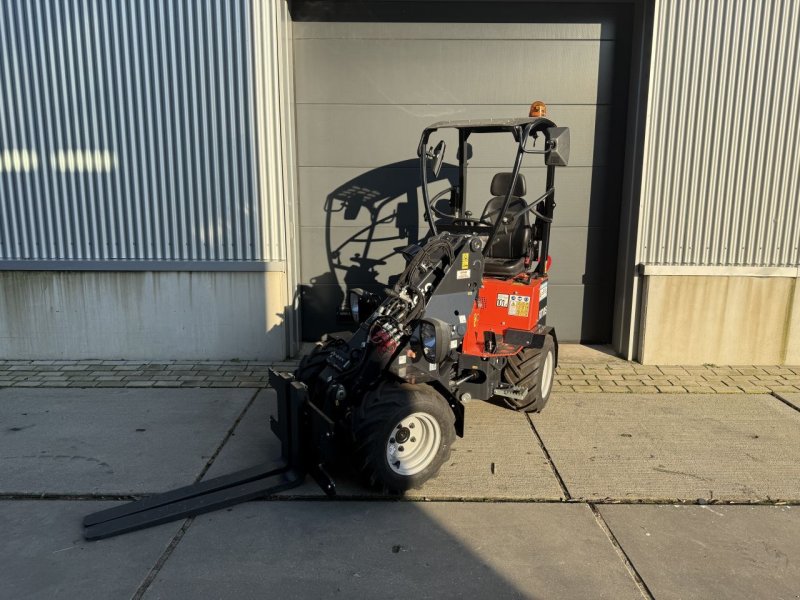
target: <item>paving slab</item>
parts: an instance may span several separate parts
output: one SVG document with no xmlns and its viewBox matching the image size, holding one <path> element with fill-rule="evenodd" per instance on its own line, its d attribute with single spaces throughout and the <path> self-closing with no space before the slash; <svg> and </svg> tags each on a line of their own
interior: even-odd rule
<svg viewBox="0 0 800 600">
<path fill-rule="evenodd" d="M 97 542 L 87 542 L 82 539 L 81 521 L 86 514 L 114 506 L 115 502 L 59 501 L 33 500 L 20 501 L 0 500 L 0 527 L 3 537 L 0 554 L 0 598 L 90 599 L 131 598 L 182 524 L 167 524 L 155 528 Z"/>
<path fill-rule="evenodd" d="M 230 510 L 197 517 L 148 591 L 144 598 L 392 598 L 641 598 L 638 589 L 587 506 L 562 504 L 297 501 L 259 501 L 237 506 Z"/>
<path fill-rule="evenodd" d="M 658 600 L 682 600 L 718 598 L 749 600 L 755 598 L 800 599 L 800 507 L 780 506 L 606 506 L 600 507 L 601 513 L 647 586 Z"/>
<path fill-rule="evenodd" d="M 416 498 L 425 497 L 435 499 L 562 499 L 563 495 L 556 479 L 524 415 L 483 402 L 470 402 L 466 408 L 466 428 L 465 437 L 456 441 L 449 460 L 437 478 L 426 483 L 421 489 L 408 492 L 407 496 Z M 280 455 L 279 442 L 269 429 L 268 416 L 276 412 L 274 390 L 265 390 L 253 404 L 208 472 L 207 477 L 222 475 Z M 333 471 L 337 484 L 337 494 L 347 497 L 376 496 L 361 484 L 355 474 L 346 469 L 340 468 Z M 303 486 L 284 493 L 293 496 L 320 496 L 324 495 L 317 485 L 309 481 Z"/>
<path fill-rule="evenodd" d="M 0 494 L 136 494 L 162 491 L 192 482 L 199 474 L 253 394 L 253 390 L 226 389 L 222 390 L 36 389 L 0 389 Z"/>
<path fill-rule="evenodd" d="M 762 501 L 773 499 L 800 499 L 800 413 L 768 395 L 690 395 L 555 394 L 543 413 L 534 417 L 533 422 L 573 498 L 589 499 L 696 500 Z"/>
</svg>

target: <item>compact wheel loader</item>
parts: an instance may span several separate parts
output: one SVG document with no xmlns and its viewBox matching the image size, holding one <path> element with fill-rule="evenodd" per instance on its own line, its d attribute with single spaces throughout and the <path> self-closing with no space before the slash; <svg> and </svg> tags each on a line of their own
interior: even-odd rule
<svg viewBox="0 0 800 600">
<path fill-rule="evenodd" d="M 556 330 L 547 325 L 550 227 L 555 206 L 555 167 L 567 165 L 570 141 L 568 128 L 558 127 L 543 115 L 543 105 L 534 102 L 530 118 L 450 121 L 436 123 L 424 129 L 418 147 L 422 193 L 430 234 L 424 243 L 403 249 L 407 264 L 394 285 L 381 296 L 355 289 L 349 292 L 349 309 L 359 328 L 352 334 L 329 335 L 304 357 L 294 374 L 270 372 L 270 382 L 277 395 L 277 412 L 270 425 L 281 441 L 283 455 L 275 461 L 89 515 L 84 521 L 86 539 L 98 539 L 217 509 L 295 487 L 310 474 L 330 496 L 336 487 L 325 466 L 347 456 L 369 485 L 397 495 L 434 477 L 449 455 L 453 442 L 464 433 L 465 403 L 471 400 L 499 400 L 518 411 L 541 412 L 549 399 L 558 358 Z M 503 133 L 517 148 L 512 171 L 495 174 L 480 217 L 466 209 L 468 164 L 472 156 L 471 137 L 489 133 Z M 458 183 L 430 197 L 429 174 L 439 177 L 446 149 L 445 141 L 429 147 L 431 136 L 448 128 L 458 133 Z M 544 192 L 530 200 L 521 166 L 525 155 L 542 155 L 547 168 Z"/>
</svg>

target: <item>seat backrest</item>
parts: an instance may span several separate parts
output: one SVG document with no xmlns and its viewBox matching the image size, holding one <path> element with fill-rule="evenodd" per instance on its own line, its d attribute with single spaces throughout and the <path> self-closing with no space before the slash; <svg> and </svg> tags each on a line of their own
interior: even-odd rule
<svg viewBox="0 0 800 600">
<path fill-rule="evenodd" d="M 519 174 L 513 190 L 506 216 L 509 221 L 506 225 L 501 224 L 490 249 L 487 254 L 488 258 L 509 259 L 517 259 L 523 256 L 528 252 L 531 232 L 528 213 L 512 222 L 509 220 L 527 207 L 526 201 L 520 197 L 526 194 L 526 184 L 524 175 Z M 494 223 L 499 216 L 505 201 L 505 196 L 511 184 L 513 173 L 497 173 L 493 178 L 490 190 L 494 197 L 488 201 L 483 211 L 482 218 Z"/>
<path fill-rule="evenodd" d="M 507 172 L 502 172 L 494 175 L 490 187 L 490 193 L 494 196 L 505 196 L 510 188 L 513 176 L 513 173 Z M 524 175 L 520 173 L 518 176 L 512 191 L 512 196 L 522 197 L 526 195 L 526 180 Z"/>
</svg>

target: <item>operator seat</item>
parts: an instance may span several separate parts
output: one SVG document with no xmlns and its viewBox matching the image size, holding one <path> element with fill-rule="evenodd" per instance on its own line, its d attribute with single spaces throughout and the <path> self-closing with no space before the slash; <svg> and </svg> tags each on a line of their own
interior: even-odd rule
<svg viewBox="0 0 800 600">
<path fill-rule="evenodd" d="M 526 193 L 526 183 L 524 175 L 519 174 L 512 193 L 506 214 L 507 224 L 501 224 L 492 244 L 486 255 L 484 273 L 489 276 L 506 277 L 513 277 L 523 272 L 530 247 L 531 231 L 529 219 L 530 212 L 513 221 L 509 220 L 528 206 L 523 197 Z M 499 216 L 512 181 L 512 173 L 497 173 L 492 179 L 490 191 L 493 196 L 485 206 L 482 218 L 494 224 Z"/>
</svg>

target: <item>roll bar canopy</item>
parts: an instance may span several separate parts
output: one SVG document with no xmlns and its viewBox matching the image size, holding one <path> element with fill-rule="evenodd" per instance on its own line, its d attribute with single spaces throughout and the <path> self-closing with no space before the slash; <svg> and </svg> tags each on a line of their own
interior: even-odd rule
<svg viewBox="0 0 800 600">
<path fill-rule="evenodd" d="M 542 223 L 541 230 L 541 253 L 546 258 L 538 262 L 536 270 L 544 275 L 550 235 L 550 226 L 555 205 L 554 172 L 556 166 L 565 166 L 568 160 L 569 148 L 569 129 L 556 127 L 555 122 L 543 117 L 521 118 L 440 121 L 429 126 L 423 130 L 418 147 L 423 200 L 425 205 L 426 217 L 433 235 L 438 233 L 434 219 L 428 187 L 426 146 L 432 133 L 445 128 L 458 130 L 459 146 L 459 184 L 454 188 L 456 196 L 455 218 L 465 209 L 468 153 L 466 149 L 468 137 L 473 133 L 511 132 L 517 144 L 517 151 L 510 179 L 510 185 L 499 215 L 488 232 L 485 226 L 478 226 L 473 223 L 473 229 L 489 234 L 484 248 L 484 256 L 489 252 L 500 227 L 505 224 L 505 217 L 508 211 L 512 192 L 518 178 L 523 158 L 526 154 L 544 154 L 547 168 L 545 192 L 526 207 L 517 217 L 527 212 L 534 212 Z M 546 141 L 542 150 L 528 149 L 527 144 L 530 137 L 536 138 L 542 132 Z M 537 212 L 536 207 L 543 202 L 543 212 Z"/>
<path fill-rule="evenodd" d="M 418 149 L 418 156 L 422 156 L 430 135 L 437 130 L 449 128 L 461 130 L 466 134 L 465 139 L 471 133 L 486 133 L 511 132 L 518 141 L 523 138 L 527 138 L 531 134 L 555 126 L 554 122 L 542 117 L 536 118 L 479 119 L 471 120 L 459 120 L 443 121 L 432 124 L 423 130 Z"/>
</svg>

